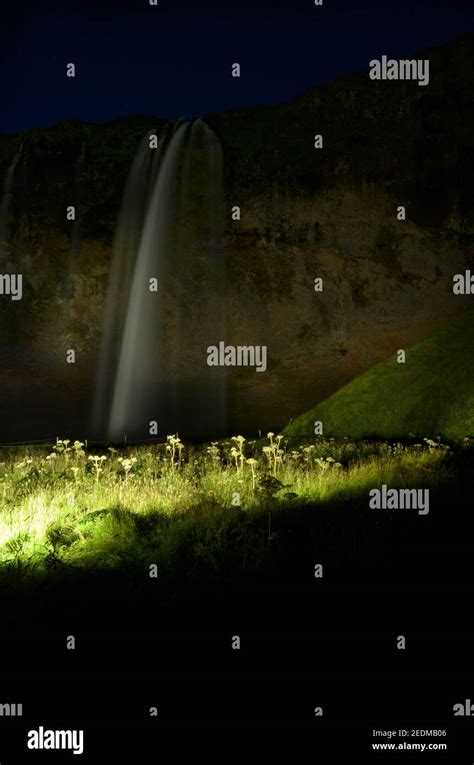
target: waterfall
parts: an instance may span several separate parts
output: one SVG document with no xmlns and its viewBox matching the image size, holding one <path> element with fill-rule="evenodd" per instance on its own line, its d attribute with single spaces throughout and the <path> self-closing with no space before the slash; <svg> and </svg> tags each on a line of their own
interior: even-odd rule
<svg viewBox="0 0 474 765">
<path fill-rule="evenodd" d="M 162 155 L 152 160 L 147 136 L 139 150 L 130 174 L 119 222 L 105 313 L 105 321 L 99 363 L 99 385 L 95 411 L 95 422 L 107 423 L 103 434 L 110 441 L 147 440 L 150 436 L 149 423 L 157 420 L 160 437 L 175 432 L 197 438 L 223 435 L 225 431 L 225 370 L 207 367 L 207 346 L 224 338 L 222 300 L 224 287 L 222 153 L 219 141 L 203 121 L 181 124 L 161 141 Z M 157 280 L 158 291 L 150 290 L 151 280 Z"/>
<path fill-rule="evenodd" d="M 12 189 L 15 171 L 22 154 L 23 148 L 23 143 L 21 143 L 18 151 L 15 155 L 7 170 L 4 182 L 2 197 L 0 205 L 0 257 L 5 257 L 8 253 L 8 216 L 10 203 L 12 195 Z"/>
<path fill-rule="evenodd" d="M 91 427 L 94 434 L 101 438 L 106 437 L 108 428 L 108 410 L 110 406 L 110 397 L 114 384 L 134 268 L 144 222 L 155 180 L 158 173 L 168 134 L 168 125 L 160 136 L 158 149 L 150 151 L 150 137 L 156 135 L 156 129 L 150 130 L 141 142 L 131 167 L 124 193 L 113 246 L 112 261 L 106 298 L 99 356 Z"/>
</svg>

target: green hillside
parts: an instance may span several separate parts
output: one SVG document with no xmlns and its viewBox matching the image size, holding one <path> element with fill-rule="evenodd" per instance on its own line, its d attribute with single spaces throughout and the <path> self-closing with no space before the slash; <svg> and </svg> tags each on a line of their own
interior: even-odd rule
<svg viewBox="0 0 474 765">
<path fill-rule="evenodd" d="M 418 344 L 406 349 L 406 364 L 398 364 L 395 354 L 388 360 L 374 367 L 339 390 L 328 399 L 290 423 L 283 432 L 289 436 L 313 436 L 315 421 L 322 421 L 325 436 L 360 438 L 370 437 L 395 438 L 413 434 L 425 436 L 442 436 L 453 439 L 474 435 L 474 308 L 470 308 Z"/>
</svg>

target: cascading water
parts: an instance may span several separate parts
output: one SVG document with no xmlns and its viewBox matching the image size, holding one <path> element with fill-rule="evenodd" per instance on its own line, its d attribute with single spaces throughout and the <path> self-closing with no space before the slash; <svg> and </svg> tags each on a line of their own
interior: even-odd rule
<svg viewBox="0 0 474 765">
<path fill-rule="evenodd" d="M 8 216 L 10 203 L 12 195 L 12 189 L 15 171 L 23 151 L 23 144 L 21 143 L 18 151 L 13 158 L 7 171 L 4 182 L 2 198 L 0 204 L 0 257 L 5 257 L 8 253 Z"/>
<path fill-rule="evenodd" d="M 142 231 L 151 195 L 166 144 L 167 130 L 160 137 L 158 149 L 150 151 L 150 137 L 156 135 L 156 130 L 152 130 L 143 138 L 131 167 L 124 194 L 114 242 L 112 262 L 105 304 L 104 318 L 98 364 L 98 369 L 91 427 L 94 434 L 102 438 L 107 437 L 110 406 L 110 397 L 114 387 L 132 280 Z"/>
<path fill-rule="evenodd" d="M 207 367 L 206 348 L 224 337 L 222 302 L 224 286 L 222 184 L 222 153 L 219 141 L 203 121 L 178 125 L 172 134 L 161 135 L 160 150 L 149 150 L 149 135 L 141 145 L 131 171 L 120 216 L 106 306 L 94 416 L 95 432 L 111 441 L 146 440 L 150 435 L 150 422 L 157 421 L 159 436 L 175 432 L 192 437 L 220 436 L 225 433 L 225 370 Z"/>
</svg>

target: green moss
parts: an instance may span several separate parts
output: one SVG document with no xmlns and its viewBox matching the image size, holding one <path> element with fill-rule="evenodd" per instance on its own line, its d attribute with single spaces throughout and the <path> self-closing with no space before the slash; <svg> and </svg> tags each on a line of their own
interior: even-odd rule
<svg viewBox="0 0 474 765">
<path fill-rule="evenodd" d="M 360 438 L 375 436 L 387 438 L 404 437 L 413 434 L 426 436 L 439 435 L 454 439 L 474 434 L 474 380 L 471 372 L 474 367 L 474 308 L 469 308 L 450 323 L 423 341 L 406 350 L 406 364 L 398 364 L 395 354 L 388 360 L 376 366 L 339 390 L 328 399 L 294 421 L 283 431 L 290 436 L 310 436 L 314 431 L 314 421 L 323 421 L 325 436 Z"/>
</svg>

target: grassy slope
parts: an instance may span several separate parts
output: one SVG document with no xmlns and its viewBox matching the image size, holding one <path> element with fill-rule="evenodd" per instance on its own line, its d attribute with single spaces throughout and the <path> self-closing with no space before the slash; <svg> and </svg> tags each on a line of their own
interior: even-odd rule
<svg viewBox="0 0 474 765">
<path fill-rule="evenodd" d="M 407 350 L 406 364 L 397 364 L 396 355 L 371 369 L 339 390 L 328 399 L 290 423 L 284 431 L 287 435 L 311 436 L 314 432 L 314 421 L 322 420 L 325 436 L 358 438 L 374 436 L 390 438 L 407 436 L 411 434 L 459 438 L 474 433 L 474 308 L 469 308 L 444 327 Z"/>
</svg>

